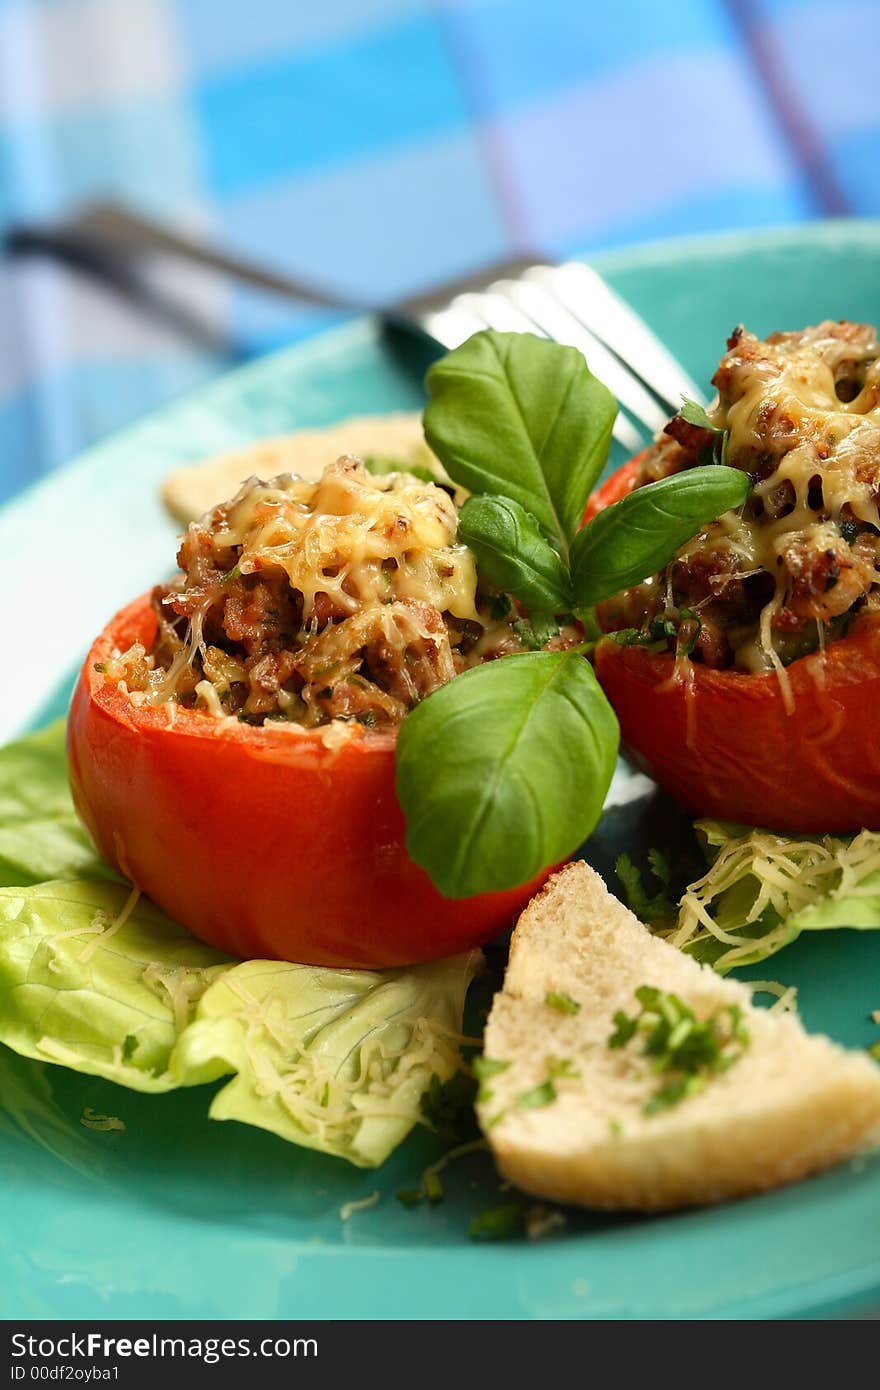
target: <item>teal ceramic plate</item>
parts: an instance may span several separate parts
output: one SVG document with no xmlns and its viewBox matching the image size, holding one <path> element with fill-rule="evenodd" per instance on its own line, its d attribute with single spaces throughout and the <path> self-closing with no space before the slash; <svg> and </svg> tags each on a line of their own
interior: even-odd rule
<svg viewBox="0 0 880 1390">
<path fill-rule="evenodd" d="M 208 1098 L 190 1091 L 149 1098 L 0 1051 L 0 1274 L 4 1317 L 259 1317 L 390 1318 L 781 1317 L 880 1308 L 880 1160 L 861 1161 L 771 1195 L 711 1210 L 644 1220 L 573 1214 L 563 1229 L 541 1241 L 474 1246 L 467 1237 L 471 1216 L 502 1199 L 486 1157 L 462 1160 L 450 1170 L 444 1204 L 410 1211 L 394 1200 L 399 1187 L 412 1187 L 433 1149 L 431 1138 L 418 1134 L 377 1174 L 297 1150 L 266 1133 L 204 1119 Z M 251 365 L 94 449 L 0 513 L 4 646 L 29 679 L 0 683 L 0 736 L 8 737 L 62 709 L 78 659 L 111 612 L 168 570 L 174 532 L 156 502 L 156 484 L 169 467 L 252 437 L 420 403 L 419 380 L 389 356 L 370 321 L 362 321 Z M 706 379 L 732 326 L 743 320 L 760 334 L 829 317 L 880 320 L 880 224 L 829 224 L 778 233 L 668 244 L 620 254 L 600 263 L 612 282 L 656 328 L 697 379 Z M 880 934 L 839 931 L 796 944 L 772 962 L 775 978 L 798 985 L 805 1022 L 857 1047 L 871 1042 L 870 1010 L 880 1007 Z M 605 870 L 617 849 L 644 844 L 659 807 L 643 780 L 624 778 L 587 855 Z M 122 1117 L 126 1130 L 95 1133 L 79 1124 L 85 1107 Z M 342 1222 L 340 1206 L 376 1193 L 379 1203 Z"/>
</svg>

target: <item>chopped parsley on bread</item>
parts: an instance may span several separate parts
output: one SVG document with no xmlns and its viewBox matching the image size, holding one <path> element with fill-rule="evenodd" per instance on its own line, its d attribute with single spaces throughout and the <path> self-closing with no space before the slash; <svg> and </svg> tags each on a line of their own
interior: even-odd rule
<svg viewBox="0 0 880 1390">
<path fill-rule="evenodd" d="M 523 913 L 515 930 L 503 990 L 496 995 L 487 1025 L 478 1116 L 502 1175 L 524 1191 L 549 1199 L 600 1209 L 658 1210 L 702 1205 L 756 1193 L 806 1176 L 880 1143 L 880 1068 L 865 1054 L 844 1049 L 823 1036 L 806 1034 L 797 1016 L 754 1007 L 746 985 L 722 977 L 651 934 L 586 864 L 576 861 L 554 876 Z M 707 1065 L 687 1062 L 674 1026 L 690 1014 L 714 1040 Z M 676 1011 L 655 1055 L 645 1055 L 645 1043 L 658 1018 L 652 1000 L 677 999 Z M 622 1023 L 640 1015 L 638 992 L 648 1006 L 647 1028 Z M 656 1103 L 666 1087 L 667 1103 Z"/>
</svg>

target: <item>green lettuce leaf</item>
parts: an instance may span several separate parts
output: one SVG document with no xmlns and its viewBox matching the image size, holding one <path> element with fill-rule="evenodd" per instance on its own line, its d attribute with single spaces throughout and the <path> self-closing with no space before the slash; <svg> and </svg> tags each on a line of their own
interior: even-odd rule
<svg viewBox="0 0 880 1390">
<path fill-rule="evenodd" d="M 0 1042 L 20 1055 L 61 1065 L 148 1093 L 227 1080 L 210 1101 L 209 1115 L 265 1128 L 289 1141 L 371 1167 L 381 1163 L 421 1118 L 420 1101 L 435 1076 L 444 1082 L 461 1066 L 458 1043 L 466 990 L 483 960 L 479 952 L 417 967 L 379 972 L 333 970 L 271 961 L 236 961 L 206 946 L 136 893 L 98 858 L 74 812 L 68 788 L 63 722 L 0 751 Z"/>
<path fill-rule="evenodd" d="M 233 1078 L 211 1101 L 210 1116 L 257 1125 L 293 1142 L 344 1157 L 361 1167 L 380 1164 L 419 1120 L 419 1100 L 435 1075 L 445 1081 L 460 1065 L 457 1042 L 466 992 L 481 960 L 479 952 L 412 968 L 378 972 L 334 970 L 269 961 L 236 962 L 205 946 L 141 897 L 120 926 L 121 916 L 133 897 L 125 885 L 82 881 L 0 890 L 0 1041 L 21 1054 L 99 1076 L 137 1090 L 157 1092 Z"/>
<path fill-rule="evenodd" d="M 732 968 L 755 964 L 773 955 L 804 931 L 838 928 L 880 929 L 880 833 L 864 830 L 854 837 L 791 835 L 715 821 L 697 821 L 696 827 L 710 862 L 706 873 L 689 885 L 682 896 L 676 925 L 664 934 L 674 944 L 723 973 Z"/>
<path fill-rule="evenodd" d="M 33 884 L 50 879 L 73 878 L 108 878 L 118 880 L 118 875 L 99 858 L 74 809 L 68 783 L 65 749 L 65 720 L 60 720 L 41 731 L 0 749 L 0 886 Z"/>
</svg>

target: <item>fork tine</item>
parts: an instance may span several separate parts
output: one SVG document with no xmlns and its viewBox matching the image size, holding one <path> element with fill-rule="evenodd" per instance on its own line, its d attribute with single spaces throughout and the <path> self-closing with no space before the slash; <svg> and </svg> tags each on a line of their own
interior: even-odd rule
<svg viewBox="0 0 880 1390">
<path fill-rule="evenodd" d="M 558 266 L 532 266 L 522 273 L 524 281 L 543 285 L 585 326 L 604 342 L 654 393 L 663 402 L 668 414 L 676 414 L 680 407 L 683 395 L 705 404 L 707 397 L 634 310 L 590 267 L 583 263 L 571 261 Z"/>
<path fill-rule="evenodd" d="M 666 424 L 668 415 L 630 370 L 543 285 L 536 281 L 499 281 L 489 287 L 491 292 L 505 296 L 535 324 L 545 335 L 582 351 L 591 368 L 643 428 L 649 438 Z"/>
<path fill-rule="evenodd" d="M 559 337 L 546 329 L 522 308 L 504 289 L 508 284 L 515 286 L 519 283 L 500 281 L 483 291 L 469 291 L 457 295 L 445 309 L 423 316 L 423 326 L 429 334 L 449 348 L 456 346 L 478 329 L 491 328 L 501 332 L 527 332 L 546 337 Z M 614 423 L 614 436 L 627 452 L 639 452 L 646 442 L 625 415 L 619 413 Z M 628 376 L 617 360 L 597 343 L 598 352 L 608 357 L 610 369 L 622 378 Z M 571 344 L 583 350 L 588 345 L 581 329 L 579 342 L 572 339 Z M 597 365 L 596 371 L 613 392 L 615 387 Z M 644 392 L 650 408 L 657 411 L 656 402 Z M 632 378 L 628 377 L 628 384 L 635 384 Z"/>
</svg>

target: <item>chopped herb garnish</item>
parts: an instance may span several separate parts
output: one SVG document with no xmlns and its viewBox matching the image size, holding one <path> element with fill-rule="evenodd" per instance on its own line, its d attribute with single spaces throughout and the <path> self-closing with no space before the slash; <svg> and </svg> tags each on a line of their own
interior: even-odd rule
<svg viewBox="0 0 880 1390">
<path fill-rule="evenodd" d="M 677 626 L 675 621 L 671 618 L 663 616 L 657 616 L 650 621 L 649 628 L 649 635 L 656 642 L 666 642 L 677 639 Z"/>
<path fill-rule="evenodd" d="M 680 417 L 687 422 L 700 428 L 706 429 L 718 435 L 724 431 L 714 424 L 701 404 L 683 396 L 683 404 L 678 413 Z"/>
<path fill-rule="evenodd" d="M 519 619 L 512 624 L 513 630 L 527 649 L 532 650 L 542 650 L 552 638 L 559 635 L 560 629 L 559 625 L 554 618 L 535 613 L 530 619 Z"/>
<path fill-rule="evenodd" d="M 432 1075 L 428 1089 L 421 1098 L 420 1109 L 424 1120 L 444 1139 L 452 1143 L 460 1143 L 478 1136 L 479 1132 L 473 1107 L 477 1089 L 477 1080 L 463 1071 L 458 1071 L 448 1080 L 442 1083 L 436 1073 Z"/>
<path fill-rule="evenodd" d="M 443 1201 L 444 1193 L 441 1180 L 437 1172 L 427 1171 L 424 1176 L 423 1181 L 423 1191 L 426 1198 L 431 1205 L 435 1205 Z"/>
<path fill-rule="evenodd" d="M 623 1134 L 623 1127 L 621 1122 L 617 1119 L 611 1119 L 609 1122 L 609 1132 L 612 1138 L 619 1139 Z"/>
<path fill-rule="evenodd" d="M 507 617 L 511 610 L 511 602 L 508 596 L 502 593 L 500 593 L 492 597 L 489 606 L 489 616 L 494 621 L 500 621 Z"/>
<path fill-rule="evenodd" d="M 643 921 L 652 924 L 677 916 L 677 908 L 671 899 L 669 891 L 671 875 L 671 868 L 665 855 L 659 850 L 651 848 L 648 854 L 649 865 L 654 878 L 660 886 L 652 895 L 645 886 L 643 876 L 628 854 L 622 853 L 615 862 L 615 873 L 623 886 L 628 907 Z"/>
<path fill-rule="evenodd" d="M 693 651 L 702 630 L 702 624 L 698 616 L 692 609 L 684 608 L 679 611 L 679 618 L 677 640 L 677 652 L 681 655 L 690 655 Z"/>
<path fill-rule="evenodd" d="M 520 1231 L 523 1220 L 523 1204 L 519 1200 L 486 1209 L 472 1219 L 470 1230 L 470 1238 L 476 1240 L 499 1240 L 506 1239 Z"/>
<path fill-rule="evenodd" d="M 386 476 L 393 473 L 405 473 L 424 482 L 438 483 L 438 475 L 423 465 L 414 464 L 404 459 L 375 455 L 368 456 L 363 460 L 366 470 L 374 476 Z"/>
<path fill-rule="evenodd" d="M 549 1056 L 546 1061 L 548 1077 L 554 1080 L 559 1079 L 580 1079 L 581 1073 L 575 1067 L 571 1059 Z"/>
<path fill-rule="evenodd" d="M 549 991 L 545 997 L 545 1001 L 548 1005 L 561 1013 L 571 1015 L 575 1015 L 580 1012 L 581 1004 L 569 996 L 555 991 Z"/>
<path fill-rule="evenodd" d="M 557 1093 L 556 1088 L 552 1080 L 548 1079 L 518 1096 L 515 1103 L 520 1108 L 539 1108 L 551 1103 L 557 1099 Z"/>
<path fill-rule="evenodd" d="M 401 1189 L 396 1194 L 397 1200 L 404 1206 L 408 1208 L 412 1208 L 420 1204 L 423 1199 L 423 1194 L 421 1190 L 415 1189 Z"/>
<path fill-rule="evenodd" d="M 220 582 L 223 586 L 241 575 L 240 563 L 236 563 L 229 571 L 224 574 Z M 277 613 L 271 616 L 277 617 Z"/>
<path fill-rule="evenodd" d="M 477 1102 L 484 1102 L 491 1098 L 492 1093 L 486 1084 L 488 1079 L 505 1071 L 511 1066 L 510 1061 L 489 1058 L 484 1055 L 476 1055 L 471 1062 L 473 1073 L 480 1085 L 476 1097 Z"/>
<path fill-rule="evenodd" d="M 712 457 L 715 463 L 725 465 L 727 456 L 729 439 L 729 432 L 715 425 L 702 405 L 684 396 L 683 405 L 678 413 L 680 417 L 689 423 L 703 429 L 710 431 L 715 437 L 712 453 Z"/>
<path fill-rule="evenodd" d="M 609 1048 L 621 1049 L 639 1034 L 644 1040 L 642 1055 L 651 1059 L 651 1071 L 667 1078 L 643 1106 L 643 1113 L 651 1115 L 667 1109 L 703 1089 L 710 1078 L 727 1070 L 743 1053 L 750 1040 L 738 1005 L 722 1006 L 700 1022 L 691 1008 L 676 995 L 645 984 L 634 992 L 642 1009 L 631 1017 L 621 1010 L 614 1014 L 615 1031 L 608 1038 Z"/>
</svg>

